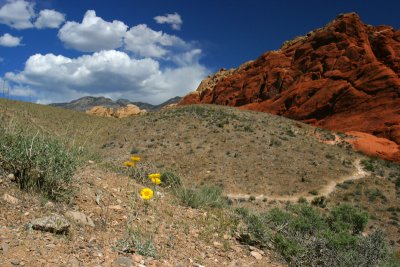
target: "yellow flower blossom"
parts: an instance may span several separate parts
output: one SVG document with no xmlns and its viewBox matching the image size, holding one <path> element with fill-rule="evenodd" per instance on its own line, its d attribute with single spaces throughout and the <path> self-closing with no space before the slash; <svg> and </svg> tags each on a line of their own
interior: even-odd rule
<svg viewBox="0 0 400 267">
<path fill-rule="evenodd" d="M 161 177 L 160 173 L 152 173 L 154 174 L 149 174 L 148 176 L 149 178 L 152 182 L 153 183 L 157 185 L 159 185 L 161 182 L 160 176 Z"/>
<path fill-rule="evenodd" d="M 141 198 L 145 200 L 150 200 L 153 196 L 153 191 L 149 188 L 143 188 L 140 193 L 141 194 Z"/>
<path fill-rule="evenodd" d="M 123 164 L 127 167 L 130 168 L 128 167 L 133 167 L 135 165 L 134 162 L 129 161 L 125 161 Z"/>
<path fill-rule="evenodd" d="M 131 159 L 131 161 L 136 162 L 140 161 L 142 159 L 138 156 L 133 156 L 129 159 Z"/>
</svg>

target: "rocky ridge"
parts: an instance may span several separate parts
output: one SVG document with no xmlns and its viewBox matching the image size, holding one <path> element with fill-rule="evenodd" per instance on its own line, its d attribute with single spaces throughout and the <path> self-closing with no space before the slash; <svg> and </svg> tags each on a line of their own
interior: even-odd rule
<svg viewBox="0 0 400 267">
<path fill-rule="evenodd" d="M 204 80 L 196 91 L 191 93 L 183 98 L 179 105 L 206 103 L 232 106 L 275 114 L 298 120 L 320 127 L 343 132 L 360 132 L 388 140 L 396 148 L 387 153 L 381 151 L 378 156 L 389 160 L 400 161 L 400 42 L 400 30 L 396 30 L 389 26 L 373 26 L 364 24 L 356 13 L 341 14 L 324 27 L 284 43 L 280 50 L 265 53 L 253 62 L 245 63 L 237 69 L 222 70 Z M 366 146 L 357 146 L 363 140 L 373 142 L 374 138 L 357 135 L 359 142 L 352 143 L 361 150 Z"/>
<path fill-rule="evenodd" d="M 153 105 L 148 103 L 140 102 L 135 102 L 125 99 L 119 99 L 115 101 L 109 98 L 101 97 L 86 96 L 69 102 L 63 103 L 53 103 L 48 105 L 50 106 L 57 107 L 67 109 L 79 111 L 83 111 L 84 112 L 91 109 L 95 107 L 101 106 L 107 108 L 118 108 L 125 107 L 129 104 L 133 104 L 141 109 L 144 109 L 148 111 L 157 110 L 169 105 L 176 103 L 180 101 L 181 97 L 175 97 L 168 100 L 158 105 Z"/>
</svg>

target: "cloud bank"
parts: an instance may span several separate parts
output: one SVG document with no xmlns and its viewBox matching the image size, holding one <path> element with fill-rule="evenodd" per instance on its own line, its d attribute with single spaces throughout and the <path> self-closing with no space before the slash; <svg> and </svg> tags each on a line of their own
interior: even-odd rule
<svg viewBox="0 0 400 267">
<path fill-rule="evenodd" d="M 57 35 L 66 48 L 82 52 L 80 56 L 72 57 L 50 53 L 38 53 L 31 56 L 26 60 L 23 70 L 7 72 L 4 77 L 9 83 L 11 90 L 16 95 L 28 94 L 40 103 L 64 102 L 88 95 L 109 97 L 114 99 L 123 98 L 157 104 L 177 95 L 183 95 L 196 88 L 204 76 L 208 75 L 210 71 L 199 61 L 202 55 L 202 50 L 192 43 L 170 34 L 152 29 L 145 24 L 140 24 L 129 28 L 124 22 L 116 20 L 107 21 L 96 15 L 95 10 L 87 10 L 81 22 L 67 21 L 59 30 Z M 37 27 L 58 28 L 64 21 L 65 15 L 55 11 L 47 10 L 42 10 L 33 26 Z"/>
<path fill-rule="evenodd" d="M 207 73 L 207 68 L 195 62 L 190 65 L 183 65 L 172 68 L 161 68 L 159 62 L 151 58 L 135 59 L 123 52 L 114 50 L 106 50 L 89 55 L 85 55 L 75 58 L 69 58 L 61 55 L 47 54 L 36 54 L 30 57 L 26 62 L 24 70 L 18 73 L 10 72 L 6 73 L 5 77 L 18 87 L 38 88 L 34 92 L 40 103 L 59 102 L 73 99 L 87 95 L 106 96 L 114 99 L 121 98 L 133 99 L 153 103 L 159 103 L 177 95 L 185 94 L 189 90 L 194 89 Z"/>
</svg>

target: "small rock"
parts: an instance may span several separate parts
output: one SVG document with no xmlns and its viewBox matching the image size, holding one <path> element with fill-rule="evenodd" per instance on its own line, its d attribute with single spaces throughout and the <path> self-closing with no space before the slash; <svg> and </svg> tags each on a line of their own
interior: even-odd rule
<svg viewBox="0 0 400 267">
<path fill-rule="evenodd" d="M 16 179 L 15 175 L 12 173 L 11 173 L 7 175 L 7 178 L 11 181 L 15 181 Z"/>
<path fill-rule="evenodd" d="M 3 200 L 7 202 L 8 203 L 15 205 L 17 205 L 19 203 L 19 199 L 16 198 L 6 193 L 3 196 Z"/>
<path fill-rule="evenodd" d="M 261 254 L 262 255 L 266 254 L 265 253 L 265 252 L 253 246 L 249 246 L 249 248 L 251 251 L 255 251 Z"/>
<path fill-rule="evenodd" d="M 126 257 L 119 257 L 113 262 L 115 266 L 125 266 L 129 267 L 132 266 L 132 262 L 130 258 Z"/>
<path fill-rule="evenodd" d="M 133 254 L 135 255 L 132 255 L 132 260 L 137 263 L 141 263 L 143 259 L 143 256 L 137 254 Z"/>
<path fill-rule="evenodd" d="M 107 207 L 110 208 L 108 209 L 119 211 L 123 210 L 122 206 L 118 205 L 112 205 Z"/>
<path fill-rule="evenodd" d="M 69 267 L 80 267 L 81 265 L 79 261 L 74 257 L 72 256 L 73 257 L 69 258 L 67 267 L 68 266 Z"/>
<path fill-rule="evenodd" d="M 231 262 L 228 264 L 228 267 L 242 267 L 242 265 L 239 261 L 235 260 Z"/>
<path fill-rule="evenodd" d="M 90 164 L 94 164 L 95 162 L 91 160 L 89 160 L 88 163 Z"/>
<path fill-rule="evenodd" d="M 261 260 L 262 258 L 262 256 L 259 252 L 255 251 L 251 251 L 250 255 L 251 253 L 251 257 L 252 256 L 257 260 Z"/>
<path fill-rule="evenodd" d="M 44 207 L 50 209 L 55 207 L 53 206 L 55 206 L 53 202 L 49 201 L 44 205 Z"/>
<path fill-rule="evenodd" d="M 9 249 L 9 245 L 3 241 L 1 245 L 1 248 L 3 252 L 3 254 L 7 254 L 7 253 Z"/>
<path fill-rule="evenodd" d="M 239 246 L 234 246 L 233 249 L 236 253 L 241 253 L 242 252 L 242 248 Z"/>
<path fill-rule="evenodd" d="M 70 227 L 70 225 L 68 221 L 62 216 L 57 214 L 52 214 L 51 216 L 43 217 L 44 218 L 35 219 L 30 222 L 30 227 L 31 225 L 32 229 L 59 234 L 64 234 L 68 232 Z"/>
<path fill-rule="evenodd" d="M 224 246 L 219 242 L 214 241 L 213 244 L 215 248 L 221 248 Z"/>
<path fill-rule="evenodd" d="M 16 266 L 20 265 L 20 260 L 16 259 L 13 259 L 9 262 L 11 262 L 11 264 Z"/>
<path fill-rule="evenodd" d="M 71 220 L 78 224 L 89 226 L 91 227 L 95 227 L 95 226 L 91 218 L 85 215 L 84 213 L 76 211 L 67 211 L 65 214 L 66 217 Z"/>
</svg>

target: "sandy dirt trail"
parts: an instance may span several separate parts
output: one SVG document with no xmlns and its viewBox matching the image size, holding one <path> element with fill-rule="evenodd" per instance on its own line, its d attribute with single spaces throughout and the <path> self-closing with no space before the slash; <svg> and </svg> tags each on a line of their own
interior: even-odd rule
<svg viewBox="0 0 400 267">
<path fill-rule="evenodd" d="M 335 189 L 337 185 L 342 183 L 348 181 L 356 180 L 364 178 L 368 173 L 362 168 L 360 159 L 358 159 L 354 163 L 356 170 L 352 174 L 345 176 L 339 178 L 328 182 L 325 186 L 318 190 L 318 195 L 312 195 L 310 196 L 308 192 L 303 192 L 298 194 L 287 196 L 274 196 L 260 195 L 255 197 L 255 200 L 263 200 L 266 198 L 268 201 L 271 200 L 287 202 L 297 202 L 299 198 L 303 198 L 310 202 L 316 197 L 324 196 L 325 197 L 329 196 Z M 228 199 L 235 201 L 249 201 L 251 196 L 247 194 L 227 194 Z"/>
</svg>

